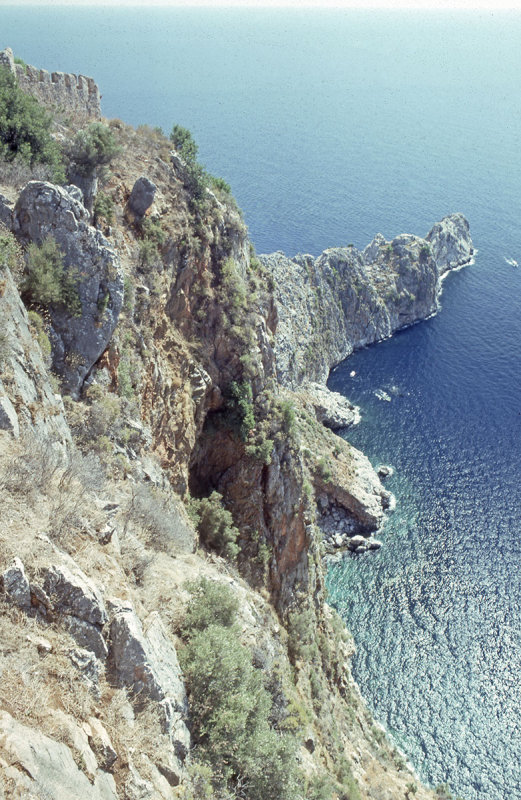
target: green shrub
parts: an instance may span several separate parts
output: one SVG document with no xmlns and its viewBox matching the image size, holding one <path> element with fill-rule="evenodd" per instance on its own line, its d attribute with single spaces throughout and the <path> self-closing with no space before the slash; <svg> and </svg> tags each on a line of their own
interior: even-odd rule
<svg viewBox="0 0 521 800">
<path fill-rule="evenodd" d="M 114 202 L 110 196 L 100 191 L 98 192 L 94 201 L 93 209 L 94 225 L 101 219 L 104 219 L 107 224 L 111 224 L 114 219 Z"/>
<path fill-rule="evenodd" d="M 255 427 L 255 421 L 253 403 L 253 394 L 251 384 L 245 381 L 238 383 L 234 381 L 230 385 L 232 400 L 232 411 L 237 414 L 238 418 L 240 436 L 243 441 L 247 441 L 248 437 Z"/>
<path fill-rule="evenodd" d="M 30 244 L 27 253 L 27 267 L 22 279 L 22 291 L 26 300 L 31 303 L 45 307 L 56 306 L 62 306 L 74 316 L 81 314 L 81 304 L 78 293 L 77 284 L 78 277 L 75 270 L 65 269 L 63 263 L 63 255 L 57 243 L 52 236 L 48 236 L 41 245 Z"/>
<path fill-rule="evenodd" d="M 253 667 L 251 650 L 241 644 L 237 627 L 230 623 L 230 605 L 226 615 L 226 625 L 206 622 L 212 617 L 200 617 L 204 606 L 210 606 L 213 588 L 209 580 L 199 583 L 197 626 L 190 629 L 184 625 L 189 644 L 179 653 L 189 693 L 193 741 L 200 760 L 212 768 L 212 784 L 219 790 L 240 788 L 250 800 L 296 800 L 300 786 L 296 763 L 296 746 L 292 737 L 280 734 L 269 726 L 272 699 L 263 684 L 262 671 Z"/>
<path fill-rule="evenodd" d="M 295 410 L 293 404 L 289 401 L 282 401 L 280 404 L 280 410 L 282 418 L 283 425 L 286 433 L 291 434 L 295 432 L 296 428 L 296 417 Z"/>
<path fill-rule="evenodd" d="M 197 158 L 198 147 L 190 131 L 186 128 L 177 124 L 173 126 L 170 136 L 170 139 L 175 148 L 184 160 L 188 163 L 195 162 Z"/>
<path fill-rule="evenodd" d="M 427 261 L 427 260 L 432 254 L 430 246 L 426 244 L 427 245 L 423 245 L 420 249 L 420 262 L 423 263 Z"/>
<path fill-rule="evenodd" d="M 211 625 L 218 625 L 225 628 L 229 628 L 234 624 L 239 605 L 238 600 L 226 584 L 210 580 L 203 577 L 197 582 L 188 584 L 187 587 L 191 593 L 191 598 L 182 629 L 186 636 L 192 635 L 197 631 L 203 631 Z"/>
<path fill-rule="evenodd" d="M 231 195 L 231 188 L 229 184 L 221 177 L 209 176 L 209 180 L 212 187 L 213 188 L 228 195 Z"/>
<path fill-rule="evenodd" d="M 331 465 L 326 457 L 321 457 L 318 462 L 317 465 L 318 472 L 320 476 L 326 483 L 330 481 L 332 476 Z"/>
<path fill-rule="evenodd" d="M 0 158 L 9 162 L 13 161 L 17 156 L 33 168 L 37 164 L 46 164 L 51 168 L 53 179 L 60 184 L 66 181 L 61 150 L 51 135 L 52 117 L 33 97 L 25 93 L 19 88 L 13 75 L 6 68 L 0 68 Z"/>
<path fill-rule="evenodd" d="M 196 529 L 205 544 L 231 560 L 235 560 L 239 551 L 239 547 L 236 543 L 239 536 L 239 531 L 234 524 L 233 518 L 230 512 L 222 506 L 222 496 L 216 490 L 207 498 L 192 501 L 193 508 L 197 515 Z"/>
<path fill-rule="evenodd" d="M 109 127 L 99 122 L 94 122 L 77 133 L 70 147 L 69 156 L 74 170 L 79 174 L 85 177 L 93 176 L 98 167 L 108 165 L 120 151 L 113 134 Z"/>
</svg>

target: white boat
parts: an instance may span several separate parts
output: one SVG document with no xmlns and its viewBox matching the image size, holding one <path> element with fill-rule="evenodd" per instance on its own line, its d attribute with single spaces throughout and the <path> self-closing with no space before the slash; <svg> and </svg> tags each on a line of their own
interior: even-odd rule
<svg viewBox="0 0 521 800">
<path fill-rule="evenodd" d="M 510 266 L 517 267 L 519 266 L 518 262 L 514 259 L 510 258 L 510 259 L 505 257 L 505 259 L 506 263 L 510 265 Z"/>
</svg>

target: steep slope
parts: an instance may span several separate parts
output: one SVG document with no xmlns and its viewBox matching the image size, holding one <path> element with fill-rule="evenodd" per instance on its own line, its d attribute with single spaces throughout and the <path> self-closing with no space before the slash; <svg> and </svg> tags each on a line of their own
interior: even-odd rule
<svg viewBox="0 0 521 800">
<path fill-rule="evenodd" d="M 0 216 L 9 229 L 0 231 L 2 385 L 0 399 L 0 490 L 5 522 L 0 532 L 1 616 L 0 675 L 0 797 L 75 797 L 96 798 L 247 797 L 253 800 L 290 799 L 431 797 L 366 710 L 348 670 L 353 643 L 340 620 L 325 602 L 323 550 L 317 506 L 340 509 L 363 539 L 379 527 L 392 500 L 365 457 L 318 422 L 314 398 L 278 384 L 278 321 L 284 314 L 273 273 L 255 257 L 242 218 L 225 184 L 204 174 L 199 165 L 154 129 L 132 129 L 116 119 L 95 132 L 118 143 L 108 173 L 97 166 L 89 174 L 93 212 L 83 204 L 85 187 L 72 162 L 67 165 L 70 183 L 62 187 L 8 164 L 0 173 Z M 31 273 L 49 233 L 62 255 L 56 274 L 69 293 L 44 298 Z M 66 152 L 71 152 L 79 130 L 61 117 L 55 122 Z M 30 308 L 29 318 L 20 301 L 19 289 Z"/>
</svg>

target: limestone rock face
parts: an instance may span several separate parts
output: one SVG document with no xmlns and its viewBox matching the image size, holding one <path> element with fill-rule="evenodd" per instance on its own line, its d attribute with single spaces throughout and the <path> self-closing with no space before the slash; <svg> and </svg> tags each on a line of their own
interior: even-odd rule
<svg viewBox="0 0 521 800">
<path fill-rule="evenodd" d="M 432 253 L 441 274 L 470 262 L 474 252 L 469 230 L 469 223 L 461 212 L 444 218 L 441 222 L 435 224 L 426 237 L 430 245 Z"/>
<path fill-rule="evenodd" d="M 71 749 L 64 744 L 18 722 L 5 711 L 0 711 L 0 788 L 5 780 L 5 788 L 8 792 L 14 785 L 16 792 L 12 797 L 51 798 L 55 800 L 117 800 L 116 786 L 113 777 L 103 770 L 93 768 L 96 762 L 92 753 L 92 771 L 89 776 L 77 766 Z"/>
<path fill-rule="evenodd" d="M 303 390 L 310 400 L 314 408 L 317 420 L 332 430 L 349 427 L 356 424 L 360 421 L 360 416 L 359 409 L 351 404 L 348 400 L 339 393 L 330 391 L 324 386 L 320 384 L 311 382 L 306 385 Z"/>
<path fill-rule="evenodd" d="M 21 429 L 30 429 L 36 440 L 54 442 L 64 447 L 72 439 L 65 417 L 63 402 L 60 396 L 55 394 L 49 380 L 48 374 L 40 346 L 31 333 L 28 317 L 9 269 L 0 265 L 0 329 L 3 333 L 0 337 L 0 430 L 5 430 L 18 437 Z"/>
<path fill-rule="evenodd" d="M 309 255 L 299 255 L 290 260 L 282 252 L 259 257 L 274 277 L 278 322 L 275 338 L 278 378 L 286 386 L 294 389 L 307 379 L 325 383 L 331 367 L 351 354 L 353 350 L 386 338 L 399 329 L 429 316 L 437 311 L 441 275 L 448 270 L 470 262 L 473 252 L 468 223 L 460 213 L 444 218 L 431 230 L 425 239 L 410 235 L 400 235 L 388 243 L 380 233 L 361 253 L 354 247 L 332 248 L 325 251 L 316 259 Z"/>
<path fill-rule="evenodd" d="M 74 571 L 63 565 L 52 565 L 44 571 L 44 590 L 53 601 L 56 613 L 70 615 L 94 625 L 102 626 L 107 620 L 107 614 L 101 594 L 91 580 L 78 568 Z"/>
<path fill-rule="evenodd" d="M 64 254 L 64 265 L 67 270 L 74 270 L 78 277 L 77 288 L 82 311 L 77 317 L 62 306 L 51 308 L 53 357 L 53 368 L 62 376 L 65 389 L 73 395 L 77 395 L 88 372 L 106 348 L 116 325 L 123 301 L 123 278 L 118 256 L 104 236 L 97 230 L 88 224 L 89 214 L 83 205 L 63 188 L 46 182 L 32 181 L 22 191 L 15 206 L 13 227 L 17 236 L 25 243 L 34 242 L 41 244 L 47 236 L 53 236 Z"/>
<path fill-rule="evenodd" d="M 111 626 L 111 645 L 110 656 L 117 683 L 121 686 L 130 688 L 137 694 L 149 697 L 162 705 L 164 714 L 164 728 L 170 737 L 177 755 L 183 759 L 188 751 L 190 739 L 183 717 L 187 714 L 188 707 L 186 692 L 175 648 L 168 638 L 158 613 L 151 614 L 146 623 L 145 632 L 140 620 L 130 605 L 121 604 L 116 610 Z"/>
<path fill-rule="evenodd" d="M 137 217 L 142 217 L 150 207 L 154 201 L 155 196 L 157 189 L 156 185 L 146 177 L 142 176 L 135 182 L 128 203 L 130 209 Z"/>
</svg>

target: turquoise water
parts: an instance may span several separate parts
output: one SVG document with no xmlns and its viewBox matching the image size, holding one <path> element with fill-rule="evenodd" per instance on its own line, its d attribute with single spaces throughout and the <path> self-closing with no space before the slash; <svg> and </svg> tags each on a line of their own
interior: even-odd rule
<svg viewBox="0 0 521 800">
<path fill-rule="evenodd" d="M 199 143 L 202 162 L 231 183 L 258 251 L 319 252 L 327 246 L 352 243 L 363 248 L 378 230 L 388 238 L 405 231 L 424 235 L 444 214 L 460 210 L 468 217 L 479 254 L 474 266 L 447 277 L 441 314 L 353 357 L 331 375 L 331 384 L 362 406 L 363 423 L 348 437 L 376 462 L 389 462 L 397 469 L 388 486 L 397 494 L 398 508 L 382 535 L 386 547 L 369 557 L 350 557 L 330 570 L 330 595 L 353 631 L 358 649 L 354 665 L 356 677 L 375 715 L 390 728 L 425 778 L 435 783 L 446 780 L 468 800 L 521 800 L 521 716 L 517 697 L 521 674 L 520 550 L 521 508 L 519 433 L 521 422 L 521 270 L 507 265 L 505 257 L 520 260 L 521 16 L 513 14 L 421 14 L 366 12 L 37 9 L 2 7 L 2 41 L 26 61 L 53 70 L 76 71 L 95 76 L 101 87 L 104 113 L 134 124 L 145 122 L 169 130 L 174 122 L 190 127 Z M 380 402 L 373 393 L 381 387 L 390 393 L 391 403 Z"/>
</svg>

